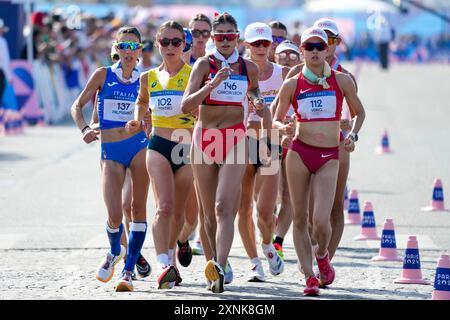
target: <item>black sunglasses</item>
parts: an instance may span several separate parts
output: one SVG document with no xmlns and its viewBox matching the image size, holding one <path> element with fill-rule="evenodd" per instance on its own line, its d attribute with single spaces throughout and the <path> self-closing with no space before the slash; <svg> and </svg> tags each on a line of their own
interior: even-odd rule
<svg viewBox="0 0 450 320">
<path fill-rule="evenodd" d="M 201 35 L 204 38 L 209 38 L 211 36 L 211 32 L 210 30 L 206 30 L 192 29 L 191 32 L 193 37 L 195 38 L 199 38 Z"/>
<path fill-rule="evenodd" d="M 312 51 L 315 49 L 317 49 L 319 51 L 323 51 L 327 48 L 327 44 L 323 43 L 324 42 L 316 43 L 312 43 L 308 42 L 306 43 L 305 43 L 301 46 L 307 51 Z"/>
<path fill-rule="evenodd" d="M 160 45 L 163 47 L 168 47 L 171 43 L 174 47 L 178 47 L 183 43 L 183 39 L 179 38 L 175 38 L 171 39 L 167 38 L 163 38 L 159 40 Z"/>
</svg>

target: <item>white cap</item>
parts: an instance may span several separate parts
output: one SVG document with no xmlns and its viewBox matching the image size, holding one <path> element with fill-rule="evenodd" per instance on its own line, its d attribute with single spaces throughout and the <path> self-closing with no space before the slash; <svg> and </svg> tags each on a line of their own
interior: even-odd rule
<svg viewBox="0 0 450 320">
<path fill-rule="evenodd" d="M 315 27 L 310 27 L 312 28 L 308 28 L 302 33 L 301 40 L 301 44 L 302 44 L 311 38 L 316 37 L 317 37 L 324 41 L 322 42 L 328 43 L 328 37 L 326 33 L 323 29 Z"/>
<path fill-rule="evenodd" d="M 277 47 L 275 51 L 276 54 L 278 54 L 284 51 L 291 50 L 297 53 L 297 54 L 301 54 L 300 53 L 298 46 L 296 44 L 289 41 L 282 41 Z"/>
<path fill-rule="evenodd" d="M 254 42 L 258 40 L 267 40 L 271 42 L 273 41 L 272 36 L 272 30 L 268 25 L 264 23 L 257 22 L 248 25 L 245 30 L 245 36 L 244 34 L 245 40 L 246 42 L 250 43 Z"/>
<path fill-rule="evenodd" d="M 332 19 L 322 18 L 324 19 L 320 19 L 314 22 L 313 27 L 321 28 L 321 29 L 330 31 L 335 36 L 339 35 L 339 30 L 337 25 L 335 21 L 331 20 Z"/>
</svg>

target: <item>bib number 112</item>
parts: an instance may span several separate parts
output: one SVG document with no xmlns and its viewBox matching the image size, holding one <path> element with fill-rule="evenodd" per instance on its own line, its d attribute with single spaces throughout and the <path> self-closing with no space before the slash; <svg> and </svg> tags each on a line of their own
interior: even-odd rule
<svg viewBox="0 0 450 320">
<path fill-rule="evenodd" d="M 320 100 L 313 100 L 309 101 L 311 102 L 311 108 L 321 108 L 322 106 L 322 100 L 318 99 Z"/>
</svg>

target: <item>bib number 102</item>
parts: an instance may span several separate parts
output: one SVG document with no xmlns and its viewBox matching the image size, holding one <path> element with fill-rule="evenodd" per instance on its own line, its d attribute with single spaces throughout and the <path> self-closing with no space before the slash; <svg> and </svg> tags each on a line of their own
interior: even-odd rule
<svg viewBox="0 0 450 320">
<path fill-rule="evenodd" d="M 120 102 L 116 105 L 118 105 L 118 110 L 125 111 L 123 110 L 127 110 L 128 112 L 130 105 L 131 107 L 131 103 L 120 103 Z"/>
<path fill-rule="evenodd" d="M 311 102 L 311 108 L 321 108 L 322 106 L 322 100 L 318 99 L 320 100 L 313 100 L 309 101 Z"/>
<path fill-rule="evenodd" d="M 172 106 L 172 99 L 170 98 L 159 98 L 161 99 L 157 99 L 158 107 Z"/>
</svg>

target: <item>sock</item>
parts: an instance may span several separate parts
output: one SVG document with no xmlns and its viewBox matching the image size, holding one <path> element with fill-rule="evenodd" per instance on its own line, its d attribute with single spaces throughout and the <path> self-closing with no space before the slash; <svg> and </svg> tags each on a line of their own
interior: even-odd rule
<svg viewBox="0 0 450 320">
<path fill-rule="evenodd" d="M 280 245 L 281 247 L 283 244 L 284 239 L 282 237 L 276 236 L 273 242 L 274 243 L 276 243 Z"/>
<path fill-rule="evenodd" d="M 168 254 L 162 253 L 163 254 L 159 254 L 156 258 L 159 265 L 160 263 L 160 266 L 168 266 L 169 264 L 169 259 Z"/>
<path fill-rule="evenodd" d="M 262 243 L 262 248 L 264 253 L 270 252 L 274 250 L 271 249 L 273 248 L 273 244 L 272 243 L 266 244 Z"/>
<path fill-rule="evenodd" d="M 125 265 L 125 270 L 130 271 L 134 271 L 135 265 L 139 257 L 146 236 L 147 226 L 147 222 L 130 222 L 130 231 L 128 245 L 128 250 L 127 259 Z"/>
<path fill-rule="evenodd" d="M 169 265 L 173 265 L 174 254 L 176 249 L 174 248 L 169 248 L 168 253 Z"/>
<path fill-rule="evenodd" d="M 255 257 L 257 258 L 254 258 L 250 260 L 252 265 L 259 265 L 261 262 L 259 257 Z"/>
<path fill-rule="evenodd" d="M 116 256 L 120 255 L 121 249 L 121 242 L 120 244 L 121 237 L 123 230 L 123 224 L 120 224 L 119 228 L 115 229 L 111 228 L 108 224 L 108 222 L 106 222 L 106 229 L 110 245 L 111 251 L 112 254 Z"/>
</svg>

